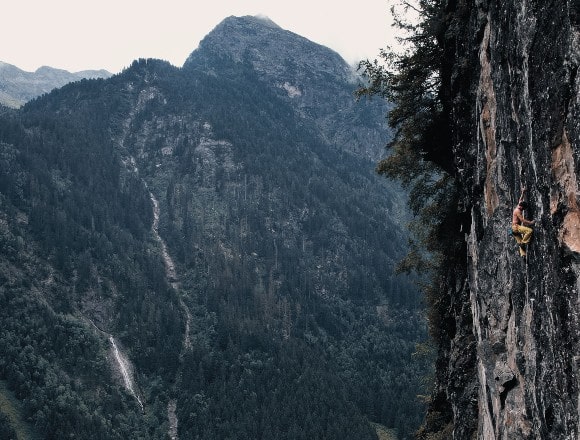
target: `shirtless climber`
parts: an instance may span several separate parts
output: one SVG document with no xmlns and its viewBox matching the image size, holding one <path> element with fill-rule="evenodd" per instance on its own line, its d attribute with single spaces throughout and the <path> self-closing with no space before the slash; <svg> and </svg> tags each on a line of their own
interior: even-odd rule
<svg viewBox="0 0 580 440">
<path fill-rule="evenodd" d="M 525 257 L 526 255 L 526 246 L 531 239 L 533 229 L 526 225 L 534 225 L 535 221 L 524 219 L 523 211 L 527 206 L 527 202 L 524 201 L 524 196 L 527 188 L 523 188 L 517 205 L 513 212 L 512 221 L 512 233 L 519 246 L 520 256 Z"/>
</svg>

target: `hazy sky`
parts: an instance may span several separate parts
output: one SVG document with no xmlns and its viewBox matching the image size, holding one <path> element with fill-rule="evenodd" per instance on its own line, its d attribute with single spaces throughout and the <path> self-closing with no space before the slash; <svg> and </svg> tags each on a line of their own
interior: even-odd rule
<svg viewBox="0 0 580 440">
<path fill-rule="evenodd" d="M 225 18 L 232 15 L 265 15 L 282 27 L 335 50 L 351 63 L 364 58 L 375 59 L 381 49 L 392 41 L 389 8 L 393 0 L 167 0 L 7 0 L 2 3 L 0 26 L 0 60 L 31 72 L 43 65 L 74 71 L 104 68 L 115 74 L 138 58 L 159 58 L 181 67 L 189 54 L 197 47 L 200 40 Z"/>
</svg>

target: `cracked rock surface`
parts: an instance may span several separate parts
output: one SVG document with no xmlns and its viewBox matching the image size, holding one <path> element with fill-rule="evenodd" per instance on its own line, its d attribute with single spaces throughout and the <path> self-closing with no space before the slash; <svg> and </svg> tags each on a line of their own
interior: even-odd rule
<svg viewBox="0 0 580 440">
<path fill-rule="evenodd" d="M 465 243 L 464 278 L 448 291 L 455 326 L 446 347 L 440 347 L 436 390 L 449 401 L 454 439 L 579 439 L 579 420 L 580 250 L 579 177 L 580 167 L 580 104 L 578 67 L 580 63 L 580 5 L 577 1 L 543 2 L 526 0 L 472 1 L 447 3 L 452 25 L 445 37 L 448 44 L 447 54 L 453 61 L 453 71 L 446 86 L 454 105 L 454 152 L 465 212 L 460 213 L 469 219 L 464 232 Z M 505 232 L 511 222 L 511 214 L 523 187 L 527 188 L 528 207 L 524 216 L 535 220 L 533 239 L 524 258 L 519 256 L 516 241 Z"/>
</svg>

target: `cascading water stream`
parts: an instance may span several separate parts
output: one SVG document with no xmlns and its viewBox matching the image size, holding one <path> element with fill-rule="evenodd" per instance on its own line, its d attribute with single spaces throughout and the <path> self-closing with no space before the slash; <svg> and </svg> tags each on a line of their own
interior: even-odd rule
<svg viewBox="0 0 580 440">
<path fill-rule="evenodd" d="M 180 287 L 175 270 L 175 265 L 168 251 L 167 245 L 160 235 L 158 230 L 159 226 L 160 210 L 159 203 L 151 191 L 150 198 L 153 205 L 153 217 L 152 231 L 155 238 L 160 246 L 166 270 L 166 275 L 173 289 L 178 291 Z M 168 434 L 171 440 L 178 440 L 177 426 L 178 422 L 176 411 L 177 404 L 175 400 L 171 400 L 168 405 L 168 413 L 169 427 Z M 188 307 L 179 295 L 179 305 L 185 313 L 186 319 L 182 355 L 185 350 L 191 347 L 190 333 L 190 329 L 192 317 Z"/>
<path fill-rule="evenodd" d="M 153 235 L 160 245 L 163 259 L 166 269 L 166 275 L 173 289 L 178 290 L 179 286 L 175 269 L 175 265 L 170 255 L 166 244 L 159 234 L 158 227 L 159 227 L 160 209 L 158 201 L 150 191 L 150 196 L 153 206 L 153 212 L 154 216 L 152 228 Z M 184 338 L 183 343 L 183 348 L 186 349 L 191 347 L 191 341 L 189 336 L 192 317 L 189 309 L 181 297 L 179 297 L 179 303 L 184 312 L 186 317 Z"/>
<path fill-rule="evenodd" d="M 171 400 L 168 404 L 167 413 L 168 411 L 169 427 L 168 434 L 171 440 L 177 440 L 178 438 L 177 430 L 178 422 L 176 411 L 177 405 L 175 400 Z"/>
<path fill-rule="evenodd" d="M 125 386 L 128 391 L 133 395 L 138 402 L 140 406 L 142 411 L 144 411 L 144 406 L 134 389 L 133 381 L 131 376 L 127 360 L 123 356 L 119 350 L 115 341 L 113 337 L 109 335 L 109 340 L 113 349 L 114 354 L 124 380 Z"/>
<path fill-rule="evenodd" d="M 113 336 L 106 332 L 100 328 L 89 318 L 85 317 L 85 318 L 97 331 L 101 333 L 107 337 L 111 345 L 115 359 L 119 367 L 126 388 L 137 401 L 143 413 L 144 410 L 144 405 L 135 391 L 134 381 L 133 380 L 130 371 L 130 364 L 124 356 L 119 349 Z"/>
<path fill-rule="evenodd" d="M 159 230 L 160 208 L 159 203 L 151 191 L 149 191 L 149 196 L 153 206 L 153 223 L 151 229 L 155 240 L 159 243 L 165 267 L 166 276 L 169 281 L 171 286 L 178 294 L 179 304 L 183 311 L 186 317 L 181 360 L 183 357 L 183 353 L 191 347 L 190 330 L 192 318 L 190 311 L 183 299 L 179 294 L 180 284 L 177 278 L 174 262 L 171 257 L 168 250 L 167 245 L 160 235 Z M 136 108 L 130 112 L 129 116 L 125 122 L 123 130 L 119 140 L 119 148 L 128 154 L 122 161 L 128 171 L 132 173 L 139 174 L 139 170 L 136 164 L 135 158 L 129 154 L 125 146 L 125 142 L 129 128 L 137 112 L 143 107 L 143 103 L 150 99 L 151 93 L 144 95 L 140 95 Z M 175 400 L 171 400 L 168 405 L 168 410 L 169 428 L 168 433 L 170 438 L 173 440 L 178 440 L 177 429 L 178 421 L 176 411 L 177 403 Z M 127 387 L 137 399 L 142 407 L 141 402 L 131 386 L 131 378 L 125 362 L 117 348 L 113 338 L 111 336 L 110 340 L 112 344 L 124 378 Z M 147 189 L 148 189 L 147 181 L 141 179 Z"/>
</svg>

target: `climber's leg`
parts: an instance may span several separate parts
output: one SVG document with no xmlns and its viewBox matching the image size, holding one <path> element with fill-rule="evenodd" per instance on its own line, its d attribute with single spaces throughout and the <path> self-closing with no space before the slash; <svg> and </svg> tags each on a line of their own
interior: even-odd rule
<svg viewBox="0 0 580 440">
<path fill-rule="evenodd" d="M 518 229 L 518 231 L 522 236 L 522 243 L 527 244 L 531 239 L 533 231 L 533 229 L 525 226 L 519 225 L 517 225 Z"/>
</svg>

